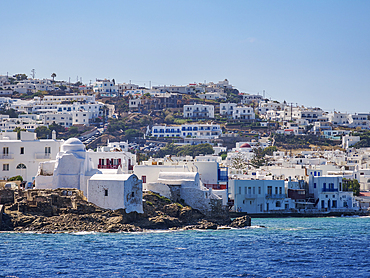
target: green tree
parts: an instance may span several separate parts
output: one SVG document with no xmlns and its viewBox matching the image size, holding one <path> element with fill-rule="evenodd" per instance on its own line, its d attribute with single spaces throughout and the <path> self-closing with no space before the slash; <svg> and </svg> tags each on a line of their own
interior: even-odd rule
<svg viewBox="0 0 370 278">
<path fill-rule="evenodd" d="M 59 124 L 53 123 L 49 125 L 49 128 L 51 131 L 54 130 L 58 133 L 59 132 L 63 132 L 67 129 L 65 127 Z"/>
<path fill-rule="evenodd" d="M 225 88 L 224 91 L 227 95 L 226 101 L 229 102 L 236 103 L 240 103 L 241 99 L 242 101 L 242 97 L 243 96 L 239 95 L 239 91 L 237 89 L 233 89 Z"/>
<path fill-rule="evenodd" d="M 219 156 L 221 156 L 222 160 L 225 160 L 227 157 L 227 152 L 221 152 L 220 151 Z"/>
<path fill-rule="evenodd" d="M 51 76 L 53 79 L 53 83 L 56 76 L 57 76 L 56 73 L 52 73 Z"/>
<path fill-rule="evenodd" d="M 10 118 L 18 118 L 18 114 L 16 110 L 12 108 L 10 109 L 0 108 L 0 114 L 7 115 L 9 115 Z"/>
<path fill-rule="evenodd" d="M 254 156 L 251 161 L 251 165 L 255 167 L 256 168 L 258 168 L 265 165 L 267 161 L 265 158 L 265 154 L 264 150 L 261 147 L 253 149 L 254 155 Z"/>
<path fill-rule="evenodd" d="M 170 124 L 174 122 L 174 118 L 173 114 L 169 114 L 164 118 L 164 122 L 168 124 Z"/>
<path fill-rule="evenodd" d="M 270 147 L 266 147 L 263 151 L 264 156 L 265 155 L 272 156 L 273 154 L 273 152 L 277 151 L 277 147 L 275 146 L 268 146 Z"/>
<path fill-rule="evenodd" d="M 247 168 L 249 164 L 248 162 L 241 153 L 238 153 L 232 157 L 231 162 L 232 167 L 238 170 L 242 170 Z"/>
<path fill-rule="evenodd" d="M 12 76 L 18 81 L 26 80 L 27 79 L 27 75 L 25 74 L 16 74 Z"/>
<path fill-rule="evenodd" d="M 51 138 L 51 134 L 52 132 L 48 127 L 44 126 L 40 126 L 35 129 L 35 130 L 38 139 L 44 139 Z"/>
<path fill-rule="evenodd" d="M 180 156 L 184 156 L 188 155 L 193 157 L 202 154 L 206 155 L 207 154 L 213 154 L 214 152 L 213 147 L 209 144 L 208 143 L 196 145 L 190 145 L 178 146 L 173 143 L 169 143 L 157 153 L 156 157 L 163 157 L 167 155 Z"/>
<path fill-rule="evenodd" d="M 343 184 L 343 191 L 352 191 L 354 196 L 359 196 L 360 192 L 360 185 L 357 179 L 352 179 L 354 180 L 348 179 L 343 178 L 342 182 Z"/>
<path fill-rule="evenodd" d="M 10 181 L 21 181 L 22 183 L 23 179 L 22 176 L 18 175 L 13 177 L 12 177 L 7 180 Z"/>
<path fill-rule="evenodd" d="M 134 129 L 129 129 L 125 131 L 125 140 L 129 140 L 129 141 L 136 137 L 142 137 L 143 135 L 143 133 L 138 130 Z"/>
</svg>

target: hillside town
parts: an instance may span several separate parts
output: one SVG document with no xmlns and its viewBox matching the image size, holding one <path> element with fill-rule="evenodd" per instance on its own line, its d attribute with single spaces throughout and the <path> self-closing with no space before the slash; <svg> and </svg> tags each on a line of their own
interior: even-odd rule
<svg viewBox="0 0 370 278">
<path fill-rule="evenodd" d="M 104 209 L 125 209 L 126 213 L 143 213 L 143 193 L 151 191 L 182 205 L 187 205 L 207 215 L 222 208 L 237 214 L 261 215 L 328 215 L 365 214 L 369 212 L 370 190 L 370 113 L 348 113 L 337 111 L 325 111 L 318 107 L 310 107 L 266 98 L 264 91 L 257 93 L 241 92 L 226 79 L 218 82 L 190 83 L 186 85 L 141 86 L 130 83 L 116 83 L 114 79 L 97 79 L 89 84 L 75 83 L 54 80 L 57 76 L 54 72 L 50 78 L 41 79 L 31 78 L 24 74 L 0 77 L 0 156 L 1 162 L 0 187 L 7 189 L 55 189 L 68 188 L 81 190 L 88 201 Z M 6 204 L 6 199 L 0 195 L 0 204 Z"/>
</svg>

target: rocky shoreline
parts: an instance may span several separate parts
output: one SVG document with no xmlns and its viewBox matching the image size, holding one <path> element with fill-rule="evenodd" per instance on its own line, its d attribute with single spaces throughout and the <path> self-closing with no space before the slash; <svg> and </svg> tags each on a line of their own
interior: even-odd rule
<svg viewBox="0 0 370 278">
<path fill-rule="evenodd" d="M 14 192 L 14 200 L 5 204 L 0 227 L 0 231 L 55 233 L 82 232 L 101 232 L 105 233 L 120 232 L 140 232 L 148 230 L 176 230 L 240 228 L 250 226 L 252 221 L 249 216 L 238 217 L 232 221 L 226 209 L 204 215 L 200 212 L 184 204 L 176 203 L 155 193 L 149 192 L 143 194 L 143 214 L 133 213 L 127 213 L 123 210 L 110 210 L 100 208 L 86 201 L 80 191 L 72 189 L 59 189 L 57 190 L 38 190 L 18 191 Z"/>
</svg>

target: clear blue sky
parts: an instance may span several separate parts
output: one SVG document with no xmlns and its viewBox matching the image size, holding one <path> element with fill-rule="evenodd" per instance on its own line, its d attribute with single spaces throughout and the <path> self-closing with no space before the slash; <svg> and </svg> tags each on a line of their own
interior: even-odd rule
<svg viewBox="0 0 370 278">
<path fill-rule="evenodd" d="M 227 78 L 239 91 L 255 93 L 266 90 L 266 96 L 275 100 L 297 103 L 301 105 L 321 107 L 327 111 L 370 112 L 370 1 L 323 1 L 315 0 L 267 1 L 261 0 L 249 1 L 223 0 L 195 1 L 189 0 L 149 1 L 68 1 L 8 1 L 2 0 L 0 4 L 1 37 L 0 42 L 0 74 L 30 73 L 33 67 L 36 71 L 36 78 L 49 78 L 54 71 L 59 79 L 76 81 L 78 75 L 85 84 L 96 78 L 114 78 L 118 82 L 131 82 L 143 85 L 152 81 L 152 85 L 185 85 L 192 82 L 217 81 Z"/>
</svg>

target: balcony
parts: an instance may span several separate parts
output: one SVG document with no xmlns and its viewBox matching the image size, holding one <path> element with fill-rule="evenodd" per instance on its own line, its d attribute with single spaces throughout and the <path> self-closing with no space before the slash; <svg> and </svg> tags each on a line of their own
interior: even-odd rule
<svg viewBox="0 0 370 278">
<path fill-rule="evenodd" d="M 286 194 L 266 194 L 265 198 L 268 199 L 284 199 L 286 198 Z"/>
<path fill-rule="evenodd" d="M 219 181 L 228 181 L 228 175 L 227 174 L 225 175 L 219 175 L 218 180 Z"/>
<path fill-rule="evenodd" d="M 257 198 L 257 194 L 245 194 L 245 198 L 248 199 L 253 199 Z"/>
<path fill-rule="evenodd" d="M 98 165 L 98 169 L 119 169 L 117 168 L 121 165 Z M 132 168 L 133 170 L 133 167 Z"/>
<path fill-rule="evenodd" d="M 51 159 L 51 154 L 49 153 L 35 153 L 35 159 Z"/>
<path fill-rule="evenodd" d="M 7 160 L 14 159 L 14 154 L 10 153 L 8 154 L 1 154 L 0 157 L 1 160 Z"/>
<path fill-rule="evenodd" d="M 338 188 L 322 188 L 322 192 L 338 192 Z"/>
<path fill-rule="evenodd" d="M 226 170 L 224 170 L 218 169 L 218 181 L 228 181 L 228 171 L 226 167 Z"/>
</svg>

